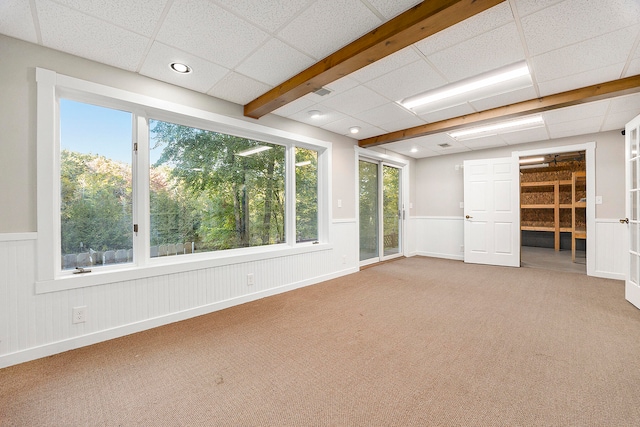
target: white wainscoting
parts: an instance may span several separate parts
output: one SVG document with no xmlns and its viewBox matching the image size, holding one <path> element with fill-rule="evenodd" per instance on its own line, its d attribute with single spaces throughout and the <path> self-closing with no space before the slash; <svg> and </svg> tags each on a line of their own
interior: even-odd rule
<svg viewBox="0 0 640 427">
<path fill-rule="evenodd" d="M 592 248 L 587 245 L 587 251 L 591 250 L 595 250 L 595 261 L 594 276 L 621 280 L 625 280 L 628 256 L 627 252 L 628 248 L 628 225 L 620 223 L 618 219 L 595 219 L 595 229 L 597 246 Z"/>
<path fill-rule="evenodd" d="M 356 220 L 333 221 L 331 228 L 332 243 L 327 250 L 282 256 L 239 264 L 221 265 L 210 268 L 108 284 L 40 294 L 35 293 L 35 271 L 36 241 L 30 233 L 19 238 L 0 235 L 0 368 L 39 358 L 215 311 L 246 302 L 313 284 L 358 271 L 357 259 Z M 71 324 L 72 307 L 87 306 L 87 322 L 78 324 Z M 254 273 L 255 285 L 247 285 L 247 273 Z"/>
<path fill-rule="evenodd" d="M 413 234 L 412 232 L 414 254 L 442 258 L 460 260 L 464 259 L 462 248 L 464 241 L 464 217 L 424 217 L 411 217 Z M 593 274 L 596 277 L 624 280 L 626 271 L 628 230 L 626 225 L 620 224 L 618 219 L 595 219 L 595 240 L 597 244 L 587 249 L 594 252 L 595 267 Z"/>
<path fill-rule="evenodd" d="M 464 259 L 463 247 L 464 243 L 464 221 L 463 217 L 443 217 L 419 216 L 411 218 L 412 222 L 412 237 L 414 241 L 412 245 L 416 255 L 428 256 L 449 259 L 460 260 Z"/>
</svg>

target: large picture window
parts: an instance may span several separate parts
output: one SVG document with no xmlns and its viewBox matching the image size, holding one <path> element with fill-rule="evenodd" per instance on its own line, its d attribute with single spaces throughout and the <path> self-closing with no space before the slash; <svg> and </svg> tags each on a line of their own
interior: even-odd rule
<svg viewBox="0 0 640 427">
<path fill-rule="evenodd" d="M 310 252 L 327 249 L 328 226 L 330 143 L 246 121 L 73 78 L 38 68 L 36 72 L 38 87 L 38 178 L 38 253 L 37 292 L 102 284 L 134 277 L 149 277 L 160 272 L 179 272 L 212 265 L 270 258 L 281 253 Z"/>
<path fill-rule="evenodd" d="M 285 146 L 278 145 L 151 119 L 150 167 L 151 257 L 285 243 Z M 315 197 L 312 203 L 317 207 Z"/>
</svg>

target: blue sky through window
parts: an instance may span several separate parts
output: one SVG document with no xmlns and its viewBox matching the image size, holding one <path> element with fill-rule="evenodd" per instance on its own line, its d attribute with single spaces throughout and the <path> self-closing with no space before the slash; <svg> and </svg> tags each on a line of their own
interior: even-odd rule
<svg viewBox="0 0 640 427">
<path fill-rule="evenodd" d="M 61 148 L 85 154 L 99 154 L 113 160 L 119 161 L 130 165 L 132 161 L 132 113 L 125 111 L 113 109 L 65 99 L 60 99 L 60 120 Z M 162 150 L 151 150 L 150 157 L 151 164 L 158 160 Z"/>
</svg>

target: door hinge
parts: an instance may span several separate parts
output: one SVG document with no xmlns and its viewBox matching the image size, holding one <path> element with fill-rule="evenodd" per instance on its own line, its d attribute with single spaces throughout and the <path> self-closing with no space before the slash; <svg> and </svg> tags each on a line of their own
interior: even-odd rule
<svg viewBox="0 0 640 427">
<path fill-rule="evenodd" d="M 138 150 L 138 143 L 134 143 L 133 146 L 133 150 L 136 154 Z"/>
<path fill-rule="evenodd" d="M 138 231 L 138 224 L 134 224 L 133 226 L 133 230 L 136 234 Z"/>
</svg>

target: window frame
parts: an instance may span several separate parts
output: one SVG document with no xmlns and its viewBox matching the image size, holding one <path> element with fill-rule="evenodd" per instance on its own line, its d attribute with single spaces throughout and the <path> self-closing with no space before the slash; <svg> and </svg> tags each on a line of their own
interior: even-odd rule
<svg viewBox="0 0 640 427">
<path fill-rule="evenodd" d="M 37 100 L 37 222 L 38 226 L 36 280 L 36 294 L 103 284 L 269 258 L 328 249 L 331 245 L 329 240 L 330 200 L 331 143 L 237 118 L 231 117 L 144 95 L 64 75 L 42 68 L 36 68 Z M 191 254 L 178 257 L 150 258 L 149 175 L 149 120 L 160 120 L 284 146 L 286 174 L 285 183 L 285 243 Z M 137 144 L 137 151 L 132 151 L 133 222 L 140 228 L 133 238 L 134 261 L 130 263 L 97 267 L 89 274 L 76 274 L 62 270 L 60 264 L 60 129 L 59 102 L 60 98 L 131 112 L 133 116 L 133 142 Z M 295 147 L 310 149 L 318 152 L 318 242 L 296 242 Z"/>
</svg>

